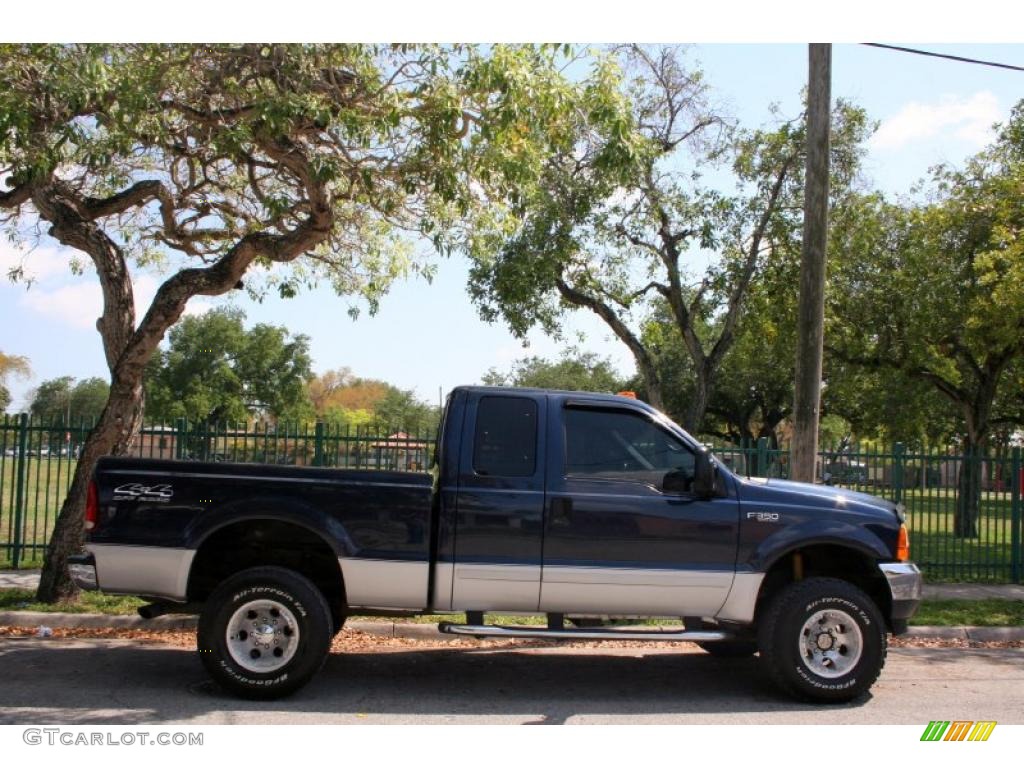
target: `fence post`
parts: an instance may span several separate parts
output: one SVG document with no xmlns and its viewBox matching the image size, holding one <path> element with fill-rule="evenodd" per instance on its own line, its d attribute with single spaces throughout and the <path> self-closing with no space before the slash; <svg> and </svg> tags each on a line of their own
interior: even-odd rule
<svg viewBox="0 0 1024 768">
<path fill-rule="evenodd" d="M 323 466 L 324 448 L 324 423 L 321 421 L 316 421 L 315 428 L 314 457 L 313 462 L 314 466 L 319 467 Z"/>
<path fill-rule="evenodd" d="M 187 420 L 184 418 L 177 418 L 175 426 L 175 460 L 182 460 L 185 454 L 185 447 L 187 428 Z"/>
<path fill-rule="evenodd" d="M 23 413 L 19 415 L 18 450 L 16 469 L 16 490 L 14 512 L 14 528 L 12 540 L 13 545 L 12 558 L 12 566 L 15 570 L 19 567 L 21 558 L 23 514 L 25 502 L 25 490 L 27 462 L 28 414 Z"/>
<path fill-rule="evenodd" d="M 1024 471 L 1022 464 L 1021 450 L 1019 446 L 1012 449 L 1011 504 L 1011 578 L 1014 583 L 1021 583 L 1022 537 L 1022 518 L 1021 487 Z"/>
<path fill-rule="evenodd" d="M 894 489 L 894 501 L 898 504 L 902 502 L 904 479 L 904 459 L 905 447 L 903 443 L 897 442 L 894 447 L 893 483 Z"/>
<path fill-rule="evenodd" d="M 757 473 L 759 477 L 767 477 L 768 459 L 768 440 L 765 436 L 757 439 Z"/>
</svg>

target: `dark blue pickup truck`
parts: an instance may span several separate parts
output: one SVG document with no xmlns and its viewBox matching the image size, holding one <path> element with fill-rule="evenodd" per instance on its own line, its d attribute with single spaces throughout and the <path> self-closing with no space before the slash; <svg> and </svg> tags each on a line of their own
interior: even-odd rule
<svg viewBox="0 0 1024 768">
<path fill-rule="evenodd" d="M 824 486 L 738 477 L 663 414 L 632 398 L 601 394 L 463 386 L 449 396 L 430 474 L 108 458 L 99 463 L 86 510 L 87 545 L 73 569 L 80 584 L 113 593 L 141 595 L 153 600 L 141 613 L 199 612 L 198 646 L 203 664 L 221 685 L 244 696 L 269 699 L 295 691 L 317 673 L 348 614 L 466 613 L 467 623 L 441 623 L 440 632 L 485 637 L 689 641 L 718 657 L 760 655 L 769 676 L 789 694 L 816 701 L 846 701 L 867 692 L 883 668 L 888 633 L 903 632 L 920 599 L 921 576 L 911 561 L 902 510 L 883 499 Z M 546 614 L 548 624 L 505 626 L 485 621 L 485 614 Z M 622 622 L 643 617 L 677 617 L 677 626 Z"/>
</svg>

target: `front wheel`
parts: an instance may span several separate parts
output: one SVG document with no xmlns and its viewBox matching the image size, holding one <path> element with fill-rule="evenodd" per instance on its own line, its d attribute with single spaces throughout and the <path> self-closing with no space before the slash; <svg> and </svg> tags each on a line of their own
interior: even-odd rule
<svg viewBox="0 0 1024 768">
<path fill-rule="evenodd" d="M 822 702 L 843 702 L 857 698 L 868 691 L 880 674 L 886 658 L 886 628 L 877 606 L 864 592 L 848 582 L 830 578 L 811 578 L 790 584 L 779 593 L 763 613 L 758 638 L 761 658 L 769 676 L 781 689 L 801 699 Z"/>
<path fill-rule="evenodd" d="M 299 573 L 281 567 L 256 567 L 239 572 L 222 583 L 207 600 L 199 620 L 197 640 L 201 659 L 209 674 L 224 688 L 243 697 L 253 699 L 274 699 L 290 694 L 305 684 L 323 665 L 329 652 L 333 626 L 330 610 L 315 585 Z"/>
</svg>

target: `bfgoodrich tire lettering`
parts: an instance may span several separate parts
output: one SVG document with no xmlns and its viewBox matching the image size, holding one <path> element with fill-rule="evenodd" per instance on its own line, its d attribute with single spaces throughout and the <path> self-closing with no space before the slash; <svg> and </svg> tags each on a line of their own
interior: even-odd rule
<svg viewBox="0 0 1024 768">
<path fill-rule="evenodd" d="M 197 638 L 200 657 L 208 673 L 224 688 L 242 697 L 254 699 L 274 699 L 290 694 L 306 683 L 322 666 L 328 655 L 333 628 L 330 610 L 315 585 L 299 573 L 281 567 L 256 567 L 237 573 L 220 585 L 207 600 L 200 618 Z"/>
<path fill-rule="evenodd" d="M 762 612 L 759 633 L 760 655 L 767 673 L 776 685 L 788 693 L 802 699 L 821 702 L 842 702 L 852 700 L 866 693 L 877 679 L 884 665 L 886 654 L 886 630 L 881 614 L 872 600 L 862 591 L 848 582 L 830 578 L 812 578 L 787 585 Z"/>
</svg>

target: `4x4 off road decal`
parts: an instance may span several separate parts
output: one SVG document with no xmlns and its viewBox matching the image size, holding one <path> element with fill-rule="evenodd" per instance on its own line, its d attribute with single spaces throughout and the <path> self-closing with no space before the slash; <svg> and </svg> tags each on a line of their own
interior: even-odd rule
<svg viewBox="0 0 1024 768">
<path fill-rule="evenodd" d="M 920 740 L 925 741 L 987 741 L 997 724 L 997 721 L 931 721 L 926 728 Z"/>
<path fill-rule="evenodd" d="M 173 487 L 168 484 L 150 486 L 134 483 L 121 485 L 114 489 L 113 496 L 114 501 L 131 500 L 157 502 L 168 502 L 173 496 Z"/>
</svg>

